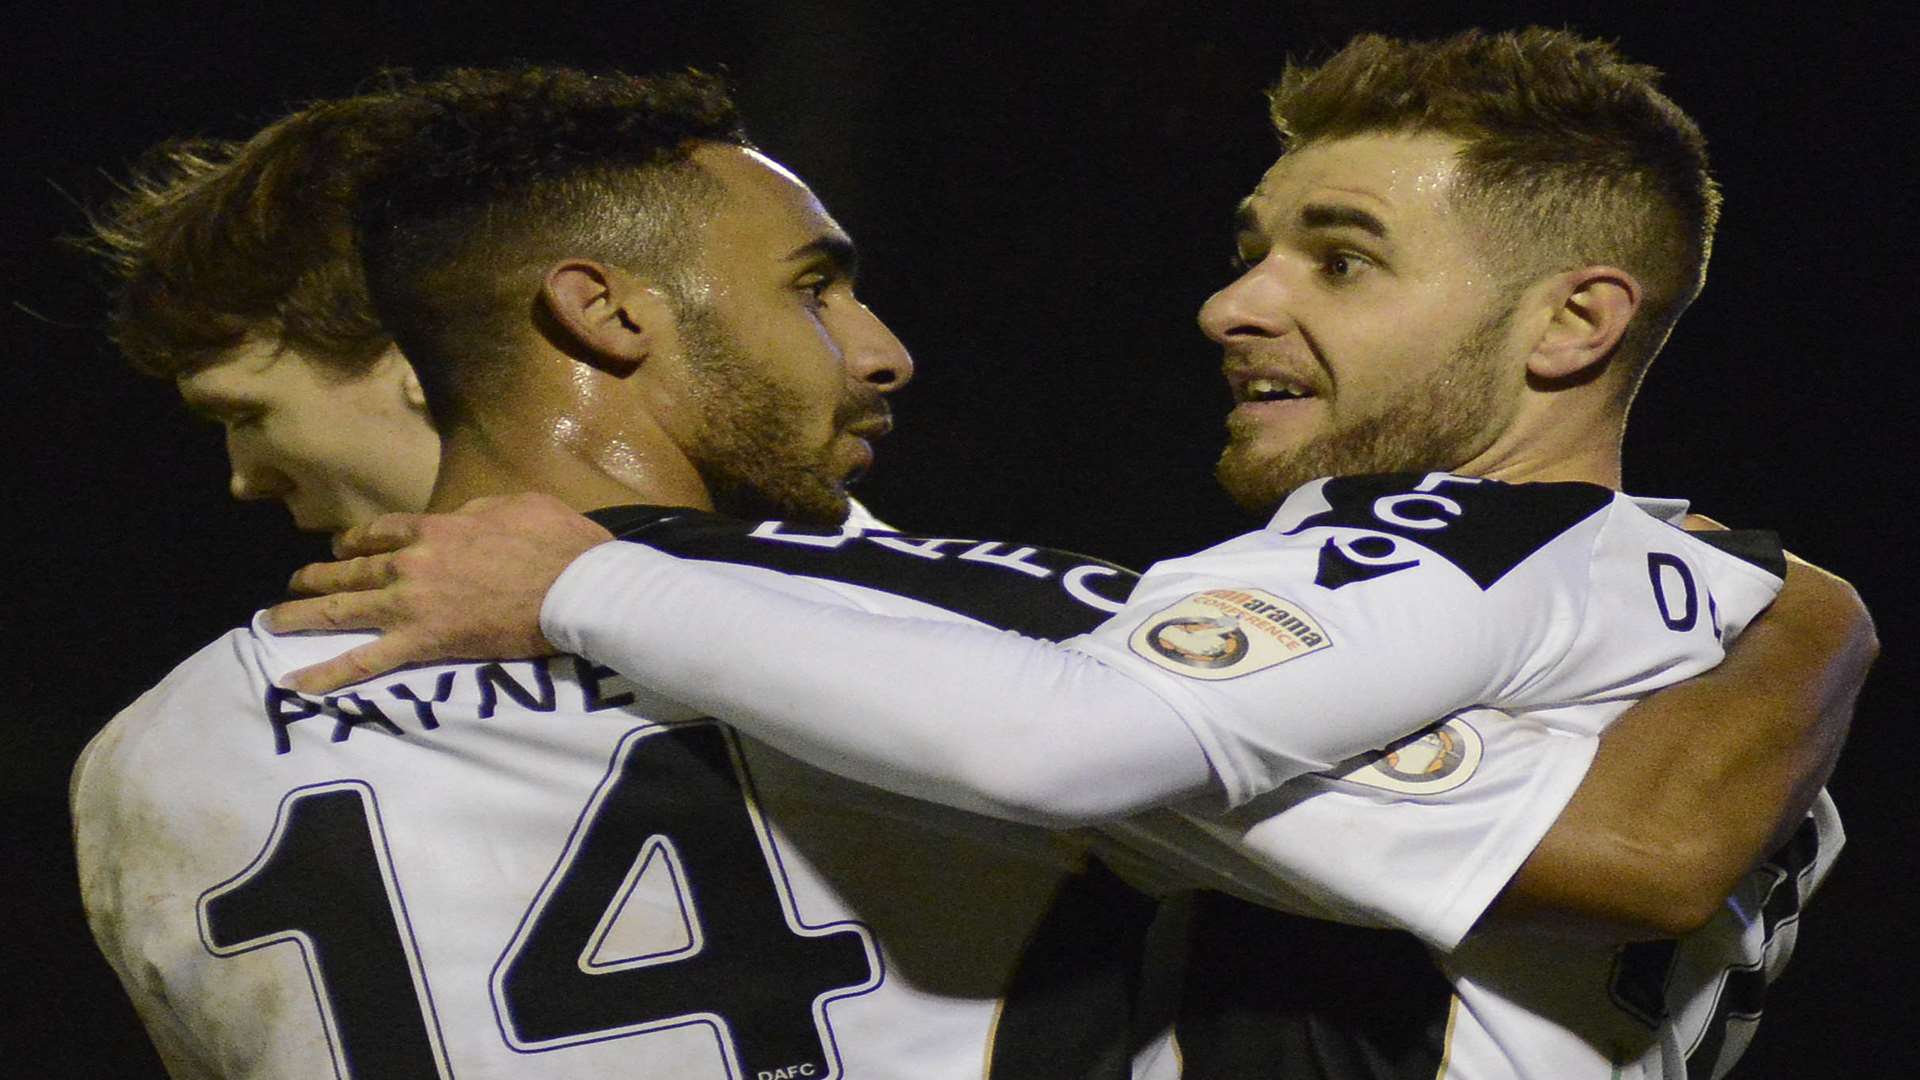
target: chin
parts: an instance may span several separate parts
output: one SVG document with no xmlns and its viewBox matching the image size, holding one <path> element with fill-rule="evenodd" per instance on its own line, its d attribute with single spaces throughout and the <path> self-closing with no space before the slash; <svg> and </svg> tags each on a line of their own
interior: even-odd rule
<svg viewBox="0 0 1920 1080">
<path fill-rule="evenodd" d="M 1296 489 L 1318 475 L 1301 475 L 1300 463 L 1291 456 L 1263 452 L 1237 441 L 1229 444 L 1215 465 L 1214 478 L 1228 496 L 1245 511 L 1257 514 L 1270 513 Z"/>
<path fill-rule="evenodd" d="M 289 506 L 288 509 L 296 529 L 302 532 L 334 535 L 344 531 L 358 523 L 348 516 L 321 512 Z"/>
<path fill-rule="evenodd" d="M 791 522 L 826 528 L 837 528 L 844 524 L 850 512 L 851 507 L 849 498 L 844 490 L 836 490 L 832 495 L 816 500 L 808 500 L 806 504 L 788 507 L 782 517 Z"/>
</svg>

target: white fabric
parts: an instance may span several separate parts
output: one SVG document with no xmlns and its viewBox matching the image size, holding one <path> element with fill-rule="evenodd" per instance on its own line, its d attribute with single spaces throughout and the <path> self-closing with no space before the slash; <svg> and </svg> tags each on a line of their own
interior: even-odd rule
<svg viewBox="0 0 1920 1080">
<path fill-rule="evenodd" d="M 660 677 L 682 701 L 752 727 L 757 738 L 824 769 L 913 796 L 1025 822 L 1073 826 L 1207 791 L 1212 778 L 1198 744 L 1151 693 L 1084 656 L 1058 651 L 1050 643 L 956 621 L 938 608 L 857 586 L 822 581 L 816 596 L 793 595 L 778 575 L 758 568 L 676 559 L 638 544 L 611 542 L 590 550 L 567 569 L 548 594 L 542 626 L 555 645 L 629 672 L 674 671 Z"/>
<path fill-rule="evenodd" d="M 1469 936 L 1456 951 L 1435 958 L 1456 988 L 1446 1080 L 1553 1080 L 1562 1076 L 1631 1080 L 1718 1080 L 1729 1075 L 1760 1023 L 1760 992 L 1781 974 L 1796 942 L 1800 908 L 1828 874 L 1845 838 L 1832 802 L 1823 791 L 1807 821 L 1818 838 L 1816 857 L 1807 866 L 1764 864 L 1744 879 L 1708 925 L 1678 941 L 1614 947 L 1577 937 L 1543 938 L 1540 930 L 1493 926 Z M 1635 1006 L 1631 984 L 1667 1015 L 1659 1021 Z M 1674 951 L 1650 967 L 1634 962 L 1635 953 Z"/>
<path fill-rule="evenodd" d="M 877 517 L 871 510 L 858 500 L 849 499 L 849 509 L 844 525 L 866 531 L 897 532 L 896 528 Z"/>
<path fill-rule="evenodd" d="M 1619 496 L 1548 538 L 1490 583 L 1477 581 L 1436 550 L 1363 524 L 1311 525 L 1329 506 L 1319 483 L 1295 493 L 1268 528 L 1152 569 L 1121 613 L 1070 648 L 917 620 L 884 619 L 782 597 L 707 568 L 620 543 L 590 551 L 560 578 L 542 614 L 549 638 L 680 694 L 805 758 L 921 796 L 1059 822 L 1144 812 L 1105 830 L 1118 846 L 1175 875 L 1300 913 L 1413 931 L 1437 951 L 1460 992 L 1449 1077 L 1610 1075 L 1613 1057 L 1629 1076 L 1683 1078 L 1659 1048 L 1677 1038 L 1673 1024 L 1601 1046 L 1580 1037 L 1581 1026 L 1495 990 L 1519 970 L 1557 970 L 1559 956 L 1587 955 L 1557 943 L 1497 947 L 1460 941 L 1552 823 L 1584 774 L 1602 729 L 1641 696 L 1718 664 L 1728 640 L 1773 598 L 1780 579 L 1683 533 Z M 1241 628 L 1276 609 L 1270 638 L 1298 654 L 1223 651 L 1190 600 L 1221 593 Z M 1593 966 L 1572 965 L 1554 992 L 1619 1021 Z M 1479 482 L 1435 474 L 1402 494 L 1428 500 L 1414 530 L 1451 528 L 1433 498 Z M 1370 579 L 1316 584 L 1330 546 L 1389 570 Z M 1202 753 L 1230 806 L 1205 797 L 1189 778 L 1195 752 Z M 1395 769 L 1377 751 L 1405 738 L 1398 751 L 1440 771 L 1437 780 Z M 1213 669 L 1141 648 L 1142 636 L 1173 619 L 1172 649 Z M 1822 830 L 1819 869 L 1795 884 L 1811 891 L 1840 838 L 1831 824 Z M 1526 490 L 1496 485 L 1474 496 L 1525 500 Z M 1680 607 L 1685 578 L 1699 590 L 1690 617 Z M 1183 777 L 1174 784 L 1154 777 L 1155 762 Z M 1712 981 L 1674 984 L 1710 997 Z M 1682 992 L 1680 1012 L 1703 1006 Z M 1666 518 L 1683 504 L 1650 506 Z"/>
<path fill-rule="evenodd" d="M 1295 493 L 1267 528 L 1151 570 L 1120 614 L 1069 647 L 927 619 L 883 619 L 846 606 L 776 595 L 732 569 L 680 561 L 634 544 L 603 544 L 567 569 L 548 596 L 542 626 L 555 643 L 635 674 L 811 762 L 916 796 L 1053 825 L 1085 824 L 1183 803 L 1206 794 L 1200 752 L 1233 808 L 1190 807 L 1176 843 L 1156 847 L 1235 867 L 1246 855 L 1280 873 L 1319 910 L 1352 921 L 1406 927 L 1441 949 L 1454 946 L 1544 833 L 1584 774 L 1600 730 L 1641 695 L 1709 668 L 1724 656 L 1720 636 L 1735 633 L 1776 594 L 1780 579 L 1651 517 L 1620 495 L 1553 536 L 1484 589 L 1448 559 L 1400 540 L 1401 570 L 1332 589 L 1313 584 L 1323 547 L 1361 532 L 1350 527 L 1296 528 L 1327 506 L 1318 483 Z M 1265 667 L 1251 654 L 1233 678 L 1194 677 L 1174 661 L 1149 659 L 1136 639 L 1190 597 L 1215 592 L 1280 600 L 1311 621 L 1328 644 Z M 1473 706 L 1434 740 L 1455 736 L 1476 756 L 1479 780 L 1438 815 L 1399 791 L 1368 786 L 1379 771 L 1355 759 Z M 1652 551 L 1683 564 L 1700 590 L 1694 619 L 1683 632 L 1665 626 L 1648 572 Z M 1330 828 L 1378 854 L 1321 867 Z M 1283 819 L 1279 813 L 1317 790 L 1335 794 Z M 1492 484 L 1493 497 L 1525 500 L 1526 490 Z M 1254 889 L 1262 901 L 1294 907 L 1302 901 Z M 1140 839 L 1139 821 L 1118 834 Z"/>
<path fill-rule="evenodd" d="M 1418 564 L 1379 578 L 1330 590 L 1312 584 L 1319 552 L 1330 540 L 1351 541 L 1360 530 L 1338 526 L 1287 533 L 1325 506 L 1316 484 L 1290 498 L 1269 527 L 1185 559 L 1159 564 L 1142 580 L 1126 611 L 1074 644 L 1151 688 L 1174 707 L 1205 747 L 1235 806 L 1230 812 L 1156 816 L 1125 831 L 1137 840 L 1147 827 L 1176 835 L 1186 856 L 1236 866 L 1235 846 L 1296 884 L 1341 921 L 1407 928 L 1440 950 L 1456 946 L 1548 829 L 1584 775 L 1602 729 L 1641 696 L 1717 665 L 1723 645 L 1775 596 L 1781 580 L 1646 514 L 1624 496 L 1555 537 L 1483 591 L 1447 559 L 1400 544 L 1395 559 L 1419 558 Z M 1224 588 L 1276 594 L 1310 614 L 1333 644 L 1239 679 L 1186 678 L 1130 648 L 1130 638 L 1184 596 Z M 1452 716 L 1410 749 L 1430 753 L 1444 737 L 1465 757 L 1445 781 L 1458 788 L 1418 791 L 1357 756 Z M 1650 552 L 1683 561 L 1701 590 L 1694 622 L 1683 632 L 1667 627 L 1648 575 Z"/>
<path fill-rule="evenodd" d="M 371 1026 L 463 1080 L 622 1077 L 644 1080 L 813 1080 L 826 1077 L 980 1080 L 1010 972 L 1064 877 L 1084 854 L 1057 836 L 875 791 L 800 764 L 576 659 L 422 667 L 374 680 L 321 704 L 296 698 L 280 702 L 285 739 L 281 754 L 266 703 L 271 679 L 365 640 L 361 635 L 270 636 L 255 625 L 213 642 L 121 714 L 94 740 L 76 771 L 73 799 L 82 890 L 97 939 L 149 1025 L 174 1077 L 309 1078 L 347 1076 L 339 1047 Z M 739 960 L 673 1017 L 624 1006 L 622 979 L 656 970 L 672 984 L 702 956 Z M 377 1023 L 335 1011 L 327 989 L 349 958 L 399 963 L 401 993 L 381 999 Z M 343 813 L 378 859 L 372 899 L 296 876 L 337 852 L 317 881 L 356 861 L 314 822 L 322 805 Z M 733 763 L 695 772 L 747 785 L 716 797 L 681 793 L 680 738 Z M 605 879 L 565 892 L 592 865 L 586 838 L 621 822 L 635 831 Z M 767 958 L 727 943 L 742 919 L 793 955 Z M 597 1019 L 526 1018 L 515 1004 L 601 1008 Z M 790 1054 L 759 1046 L 770 1015 L 800 1032 Z M 1141 1076 L 1170 1077 L 1175 1058 L 1161 1046 L 1142 1057 Z M 744 844 L 716 871 L 709 850 L 727 829 Z M 539 933 L 554 927 L 560 952 L 533 962 Z M 369 946 L 355 934 L 397 924 L 401 937 Z M 324 930 L 323 911 L 350 913 L 349 927 Z M 269 913 L 241 919 L 242 900 Z M 356 1076 L 393 1076 L 362 1063 Z"/>
</svg>

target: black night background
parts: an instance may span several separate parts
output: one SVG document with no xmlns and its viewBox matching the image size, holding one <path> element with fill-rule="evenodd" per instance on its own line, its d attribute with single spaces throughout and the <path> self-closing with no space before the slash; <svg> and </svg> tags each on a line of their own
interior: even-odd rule
<svg viewBox="0 0 1920 1080">
<path fill-rule="evenodd" d="M 76 894 L 65 795 L 69 765 L 92 732 L 175 663 L 280 594 L 287 575 L 324 545 L 293 530 L 279 505 L 230 503 L 219 434 L 181 411 L 171 387 L 126 370 L 99 332 L 100 282 L 84 260 L 57 245 L 145 147 L 169 135 L 243 136 L 305 99 L 349 93 L 377 69 L 528 60 L 639 71 L 690 64 L 731 74 L 757 142 L 806 178 L 862 245 L 864 297 L 909 344 L 919 368 L 862 498 L 896 525 L 935 534 L 1037 540 L 1142 565 L 1251 527 L 1211 483 L 1227 396 L 1193 312 L 1227 277 L 1230 212 L 1274 154 L 1260 93 L 1288 55 L 1320 55 L 1360 29 L 1416 36 L 1542 22 L 1604 36 L 1669 73 L 1664 87 L 1706 130 L 1728 200 L 1707 288 L 1654 368 L 1628 437 L 1628 486 L 1639 493 L 1683 495 L 1723 522 L 1777 528 L 1796 552 L 1855 581 L 1876 613 L 1885 650 L 1832 787 L 1850 832 L 1846 855 L 1810 910 L 1741 1079 L 1914 1075 L 1910 886 L 1920 869 L 1905 823 L 1912 642 L 1919 636 L 1908 512 L 1920 490 L 1910 413 L 1920 385 L 1910 346 L 1916 218 L 1910 75 L 1920 44 L 1904 5 L 1395 4 L 1384 0 L 925 5 L 884 0 L 648 0 L 608 5 L 469 3 L 302 4 L 10 5 L 0 50 L 5 155 L 0 310 L 11 483 L 0 753 L 5 933 L 0 1076 L 146 1078 L 160 1072 L 125 998 L 87 935 Z"/>
</svg>

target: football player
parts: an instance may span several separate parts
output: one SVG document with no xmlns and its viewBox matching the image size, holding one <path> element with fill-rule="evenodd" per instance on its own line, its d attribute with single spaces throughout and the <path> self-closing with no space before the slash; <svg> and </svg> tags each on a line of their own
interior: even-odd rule
<svg viewBox="0 0 1920 1080">
<path fill-rule="evenodd" d="M 1151 571 L 1118 616 L 1066 648 L 940 621 L 875 617 L 634 544 L 599 544 L 549 500 L 493 504 L 462 520 L 401 518 L 372 523 L 342 545 L 361 561 L 304 572 L 306 586 L 349 592 L 280 608 L 275 627 L 399 626 L 395 634 L 286 680 L 310 693 L 418 657 L 569 650 L 594 657 L 821 766 L 923 798 L 1047 825 L 1102 824 L 1129 849 L 1201 879 L 1336 920 L 1412 930 L 1433 950 L 1445 981 L 1423 1001 L 1398 1003 L 1388 1038 L 1417 1068 L 1505 1076 L 1724 1074 L 1751 1035 L 1759 993 L 1789 953 L 1800 903 L 1829 867 L 1841 835 L 1829 801 L 1814 798 L 1845 724 L 1789 740 L 1778 758 L 1675 739 L 1666 758 L 1636 758 L 1610 726 L 1633 698 L 1718 662 L 1723 644 L 1768 603 L 1786 565 L 1751 537 L 1697 538 L 1669 526 L 1677 506 L 1620 496 L 1619 439 L 1640 376 L 1701 284 L 1718 201 L 1694 124 L 1608 46 L 1547 30 L 1413 43 L 1363 36 L 1319 68 L 1291 68 L 1273 98 L 1286 150 L 1240 209 L 1236 242 L 1245 272 L 1202 309 L 1237 397 L 1221 478 L 1249 506 L 1276 510 L 1268 528 Z M 1644 947 L 1540 936 L 1513 890 L 1556 864 L 1609 897 L 1587 913 L 1643 926 L 1666 940 Z M 1852 644 L 1847 674 L 1803 687 L 1805 712 L 1848 701 L 1874 648 L 1866 622 L 1830 627 L 1800 611 L 1790 631 Z M 1739 838 L 1699 862 L 1621 838 L 1671 827 L 1673 810 Z M 1554 839 L 1596 811 L 1596 784 L 1631 825 L 1585 849 Z M 570 528 L 524 576 L 476 551 Z M 461 605 L 459 579 L 484 567 L 490 604 Z M 811 542 L 855 549 L 874 541 L 844 529 Z M 1701 770 L 1677 785 L 1673 766 L 1691 753 Z"/>
<path fill-rule="evenodd" d="M 439 447 L 419 381 L 370 307 L 357 256 L 351 196 L 373 160 L 364 151 L 369 105 L 345 101 L 293 114 L 243 142 L 185 139 L 158 146 L 118 200 L 97 217 L 86 245 L 118 279 L 108 321 L 110 335 L 137 371 L 174 381 L 187 408 L 223 427 L 235 499 L 280 499 L 301 529 L 336 532 L 386 512 L 424 509 L 436 473 Z"/>
<path fill-rule="evenodd" d="M 793 761 L 589 664 L 455 664 L 419 669 L 375 691 L 311 698 L 285 692 L 275 679 L 352 641 L 279 636 L 238 629 L 188 661 L 107 727 L 76 768 L 73 798 L 82 889 L 95 933 L 175 1076 L 631 1076 L 739 1078 L 1128 1076 L 1134 1049 L 1163 1026 L 1131 1018 L 1152 904 L 1089 860 L 1081 842 L 871 790 Z M 691 552 L 787 568 L 792 550 L 710 510 L 836 527 L 912 366 L 898 340 L 855 296 L 853 243 L 800 180 L 746 143 L 726 94 L 706 77 L 635 78 L 531 69 L 461 72 L 303 111 L 210 166 L 190 208 L 123 300 L 120 340 L 214 351 L 212 366 L 255 362 L 267 378 L 315 340 L 363 341 L 371 380 L 428 405 L 446 449 L 433 506 L 536 485 L 588 507 L 628 506 L 616 520 Z M 1123 599 L 1131 574 L 1093 559 L 1020 549 L 1084 585 L 1073 592 L 1010 567 L 991 549 L 931 579 L 911 552 L 876 560 L 823 557 L 822 573 L 955 600 L 970 617 L 1056 638 L 1091 628 Z M 419 375 L 409 380 L 365 299 L 364 277 L 341 268 L 354 232 L 309 231 L 318 202 L 334 224 L 364 222 L 381 311 Z M 286 294 L 248 309 L 193 283 L 253 274 Z M 318 305 L 353 315 L 330 340 L 296 313 L 313 275 L 334 276 Z M 283 489 L 304 525 L 342 525 L 358 511 L 312 501 Z M 1148 1052 L 1139 1072 L 1164 1076 L 1173 1059 Z M 280 257 L 308 260 L 277 278 Z"/>
<path fill-rule="evenodd" d="M 302 530 L 338 532 L 384 513 L 425 509 L 437 470 L 440 444 L 417 376 L 372 308 L 358 254 L 354 197 L 378 160 L 375 110 L 385 103 L 378 96 L 323 103 L 281 119 L 245 141 L 180 139 L 153 148 L 120 197 L 96 216 L 82 247 L 98 257 L 116 281 L 108 320 L 109 336 L 137 371 L 174 382 L 187 409 L 224 429 L 230 490 L 237 500 L 278 499 Z M 880 525 L 857 501 L 849 500 L 851 519 L 871 527 Z"/>
</svg>

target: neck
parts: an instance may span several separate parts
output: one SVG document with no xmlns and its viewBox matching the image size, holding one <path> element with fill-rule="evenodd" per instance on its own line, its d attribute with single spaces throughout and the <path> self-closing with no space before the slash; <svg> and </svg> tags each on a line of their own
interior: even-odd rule
<svg viewBox="0 0 1920 1080">
<path fill-rule="evenodd" d="M 586 419 L 523 415 L 507 418 L 486 415 L 443 434 L 440 471 L 427 510 L 447 513 L 476 498 L 535 491 L 553 495 L 577 511 L 634 503 L 712 509 L 710 495 L 689 460 L 653 425 L 629 425 L 609 430 Z"/>
<path fill-rule="evenodd" d="M 1621 490 L 1623 477 L 1622 446 L 1626 417 L 1616 409 L 1579 409 L 1553 408 L 1532 410 L 1533 416 L 1523 415 L 1484 450 L 1453 471 L 1513 483 L 1579 481 Z"/>
<path fill-rule="evenodd" d="M 1491 461 L 1475 460 L 1455 471 L 1511 483 L 1554 482 L 1576 481 L 1594 484 L 1617 490 L 1622 489 L 1622 464 L 1617 446 L 1575 454 L 1532 455 L 1518 454 Z"/>
</svg>

